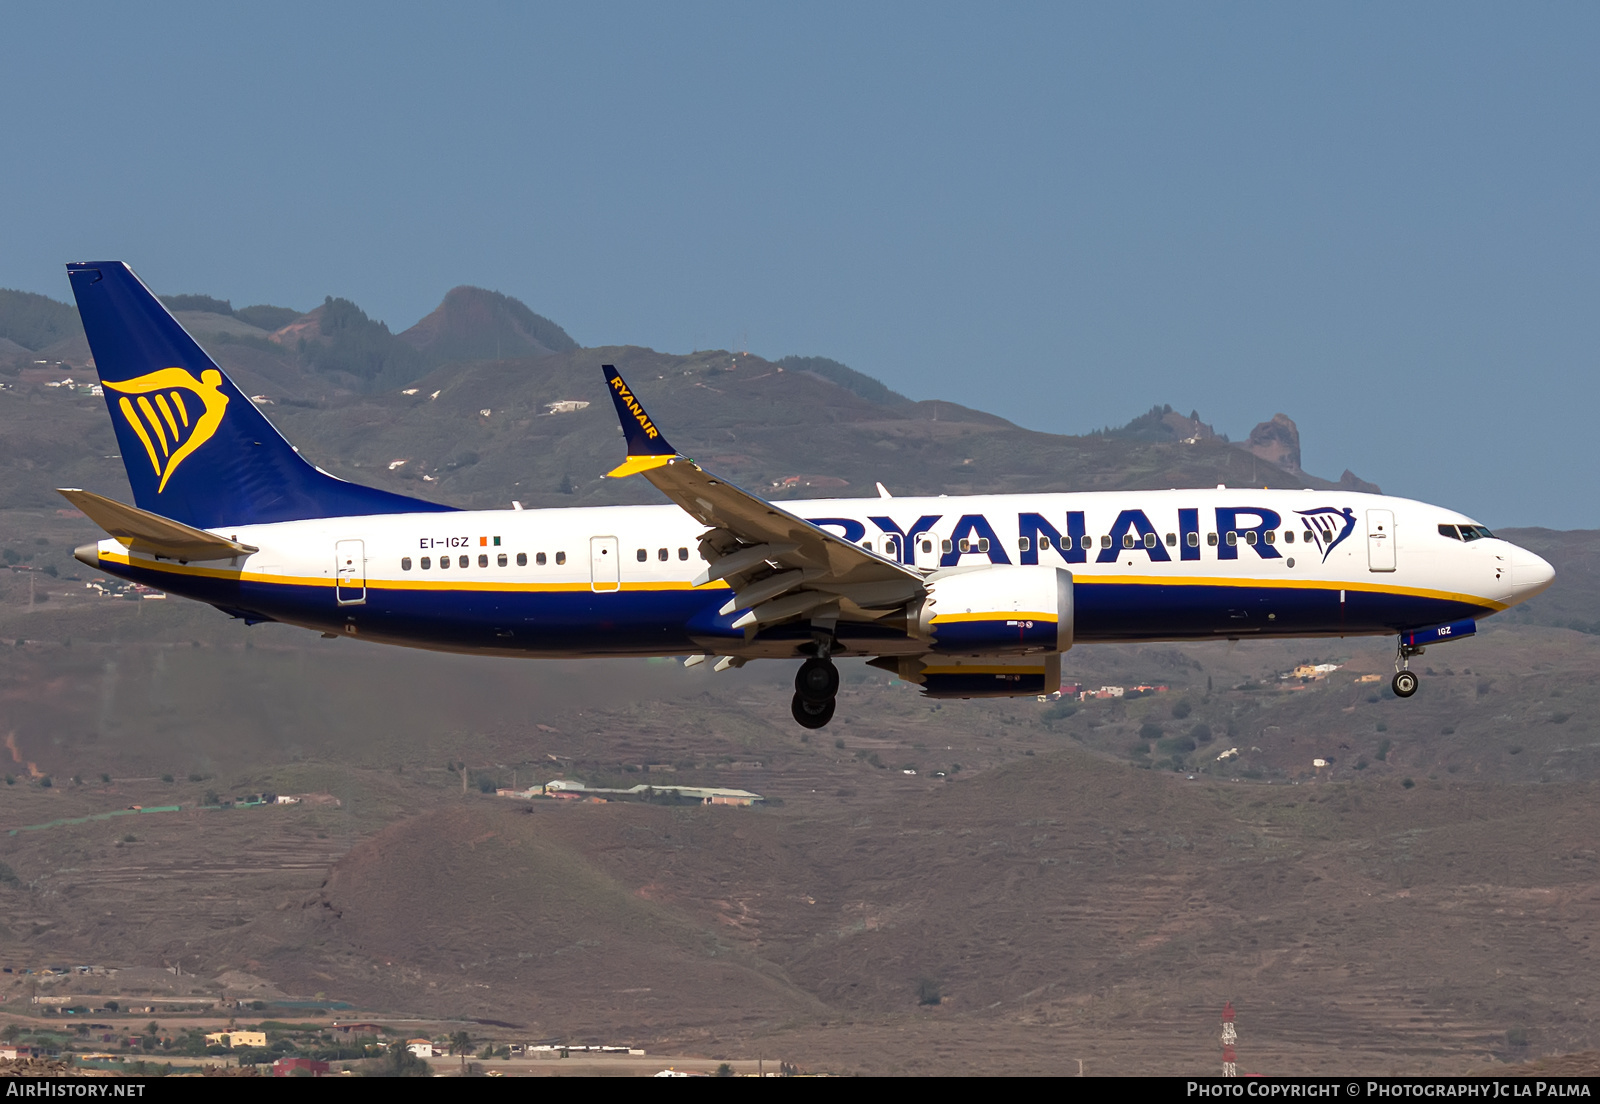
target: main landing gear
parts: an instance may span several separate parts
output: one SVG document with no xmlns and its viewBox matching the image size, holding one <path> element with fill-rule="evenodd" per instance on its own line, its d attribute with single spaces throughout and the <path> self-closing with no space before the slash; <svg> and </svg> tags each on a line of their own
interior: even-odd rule
<svg viewBox="0 0 1600 1104">
<path fill-rule="evenodd" d="M 1397 646 L 1395 665 L 1396 671 L 1390 686 L 1398 698 L 1408 698 L 1416 694 L 1419 684 L 1418 676 L 1409 669 L 1409 660 L 1414 656 L 1423 654 L 1425 648 L 1401 643 Z"/>
<path fill-rule="evenodd" d="M 790 709 L 794 718 L 805 729 L 819 729 L 827 725 L 834 716 L 837 693 L 840 681 L 837 669 L 825 653 L 806 660 L 798 670 L 795 681 L 795 692 Z"/>
</svg>

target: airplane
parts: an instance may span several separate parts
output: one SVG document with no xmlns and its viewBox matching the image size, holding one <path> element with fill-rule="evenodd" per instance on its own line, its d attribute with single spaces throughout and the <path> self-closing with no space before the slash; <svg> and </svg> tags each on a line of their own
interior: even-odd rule
<svg viewBox="0 0 1600 1104">
<path fill-rule="evenodd" d="M 121 261 L 66 266 L 133 490 L 134 506 L 80 488 L 59 491 L 110 536 L 74 551 L 88 567 L 211 605 L 250 624 L 273 621 L 358 640 L 480 655 L 534 657 L 683 656 L 721 671 L 758 659 L 799 660 L 790 715 L 807 730 L 825 727 L 835 714 L 840 657 L 862 657 L 937 698 L 1040 696 L 1060 689 L 1062 654 L 1080 643 L 1395 636 L 1394 694 L 1406 699 L 1419 688 L 1409 661 L 1427 647 L 1473 636 L 1478 620 L 1527 600 L 1552 585 L 1552 566 L 1460 513 L 1414 500 L 1348 491 L 1235 488 L 891 498 L 808 500 L 777 505 L 721 479 L 672 446 L 613 365 L 604 374 L 624 435 L 627 454 L 610 478 L 644 477 L 671 501 L 664 505 L 466 511 L 344 481 L 306 461 Z"/>
</svg>

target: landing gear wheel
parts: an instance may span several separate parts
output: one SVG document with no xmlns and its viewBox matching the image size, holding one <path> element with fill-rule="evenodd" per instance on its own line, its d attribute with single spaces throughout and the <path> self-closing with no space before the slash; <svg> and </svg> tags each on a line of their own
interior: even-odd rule
<svg viewBox="0 0 1600 1104">
<path fill-rule="evenodd" d="M 814 705 L 830 702 L 837 695 L 840 679 L 837 669 L 829 659 L 809 658 L 800 666 L 795 679 L 795 689 L 798 697 Z"/>
<path fill-rule="evenodd" d="M 835 700 L 831 698 L 819 703 L 808 702 L 798 691 L 792 698 L 791 707 L 792 717 L 804 728 L 813 730 L 825 727 L 833 718 L 835 710 Z"/>
<path fill-rule="evenodd" d="M 1392 683 L 1392 689 L 1396 696 L 1402 698 L 1408 698 L 1416 693 L 1419 683 L 1417 676 L 1409 670 L 1403 670 L 1395 674 Z"/>
</svg>

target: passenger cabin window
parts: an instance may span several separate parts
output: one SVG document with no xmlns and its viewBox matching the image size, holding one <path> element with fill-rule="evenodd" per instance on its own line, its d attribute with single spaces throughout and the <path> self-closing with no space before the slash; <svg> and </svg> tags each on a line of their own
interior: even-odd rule
<svg viewBox="0 0 1600 1104">
<path fill-rule="evenodd" d="M 971 551 L 970 541 L 964 539 L 959 542 L 959 551 L 964 554 Z"/>
<path fill-rule="evenodd" d="M 535 561 L 537 566 L 545 566 L 547 562 L 547 558 L 546 553 L 542 552 L 536 553 Z"/>
<path fill-rule="evenodd" d="M 412 561 L 410 557 L 403 557 L 401 561 L 401 569 L 404 571 L 410 571 L 412 568 Z"/>
<path fill-rule="evenodd" d="M 1195 548 L 1199 546 L 1199 534 L 1196 532 L 1191 532 L 1186 535 L 1186 542 L 1188 547 Z"/>
<path fill-rule="evenodd" d="M 1108 535 L 1102 535 L 1100 539 L 1101 548 L 1105 549 L 1110 548 L 1112 544 L 1111 537 Z"/>
<path fill-rule="evenodd" d="M 527 566 L 527 553 L 518 553 L 516 557 L 516 566 L 523 567 Z"/>
<path fill-rule="evenodd" d="M 932 554 L 932 541 L 928 540 L 923 540 L 921 543 L 921 551 L 925 554 Z"/>
<path fill-rule="evenodd" d="M 1133 535 L 1131 533 L 1123 535 L 1122 547 L 1129 550 L 1135 546 L 1135 540 Z"/>
<path fill-rule="evenodd" d="M 1264 535 L 1266 544 L 1274 544 L 1276 541 L 1276 532 L 1272 530 L 1267 530 Z"/>
<path fill-rule="evenodd" d="M 1295 539 L 1295 535 L 1292 529 L 1288 529 L 1284 531 L 1284 542 L 1290 544 L 1294 543 Z"/>
<path fill-rule="evenodd" d="M 1247 544 L 1253 546 L 1258 543 L 1258 533 L 1254 530 L 1250 530 L 1245 533 L 1245 539 Z"/>
<path fill-rule="evenodd" d="M 557 565 L 564 565 L 566 562 L 566 553 L 563 551 L 558 551 L 555 556 L 555 561 Z"/>
<path fill-rule="evenodd" d="M 636 552 L 636 560 L 639 562 L 645 562 L 648 558 L 647 550 L 643 548 L 639 548 Z"/>
<path fill-rule="evenodd" d="M 480 554 L 478 558 L 478 566 L 481 568 L 488 568 L 488 554 Z"/>
<path fill-rule="evenodd" d="M 428 570 L 432 566 L 430 557 L 421 557 L 420 562 L 420 568 L 423 570 Z"/>
<path fill-rule="evenodd" d="M 1168 547 L 1175 547 L 1177 544 L 1177 535 L 1169 532 L 1165 538 L 1165 542 Z"/>
<path fill-rule="evenodd" d="M 658 560 L 664 562 L 669 561 L 669 550 L 664 547 L 658 550 Z"/>
<path fill-rule="evenodd" d="M 985 553 L 989 551 L 990 547 L 990 543 L 988 538 L 980 538 L 978 542 L 978 551 Z"/>
<path fill-rule="evenodd" d="M 952 551 L 952 542 L 947 539 L 941 541 L 941 551 L 944 553 L 948 553 Z M 966 551 L 964 547 L 962 551 Z"/>
<path fill-rule="evenodd" d="M 458 563 L 458 567 L 465 568 L 469 566 L 469 556 L 464 554 L 459 556 Z"/>
<path fill-rule="evenodd" d="M 1155 547 L 1158 541 L 1156 534 L 1152 533 L 1147 533 L 1144 537 L 1144 544 L 1147 549 Z"/>
<path fill-rule="evenodd" d="M 1081 537 L 1080 544 L 1081 548 L 1086 551 L 1092 549 L 1093 545 L 1093 538 L 1086 534 Z"/>
<path fill-rule="evenodd" d="M 680 547 L 678 550 L 678 559 L 681 561 L 687 561 L 689 557 L 689 553 L 687 547 Z"/>
<path fill-rule="evenodd" d="M 500 553 L 497 557 L 497 566 L 502 567 L 508 566 L 508 559 L 506 553 Z"/>
<path fill-rule="evenodd" d="M 1238 542 L 1238 534 L 1234 531 L 1228 531 L 1225 536 L 1227 546 L 1236 546 Z"/>
<path fill-rule="evenodd" d="M 439 569 L 444 570 L 449 568 L 451 564 L 450 558 L 447 556 L 441 556 L 439 559 Z"/>
<path fill-rule="evenodd" d="M 1216 547 L 1218 543 L 1218 534 L 1214 532 L 1207 533 L 1207 540 L 1208 546 Z"/>
</svg>

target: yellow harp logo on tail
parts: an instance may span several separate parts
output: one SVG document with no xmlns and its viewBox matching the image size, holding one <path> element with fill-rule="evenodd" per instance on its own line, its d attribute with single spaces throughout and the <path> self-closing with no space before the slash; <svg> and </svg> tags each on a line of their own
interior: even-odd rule
<svg viewBox="0 0 1600 1104">
<path fill-rule="evenodd" d="M 221 393 L 222 374 L 215 369 L 204 370 L 199 381 L 185 369 L 171 366 L 124 382 L 104 382 L 104 386 L 123 394 L 118 403 L 120 411 L 145 448 L 156 475 L 160 477 L 158 493 L 163 492 L 167 482 L 182 462 L 213 436 L 222 420 L 229 398 Z"/>
</svg>

